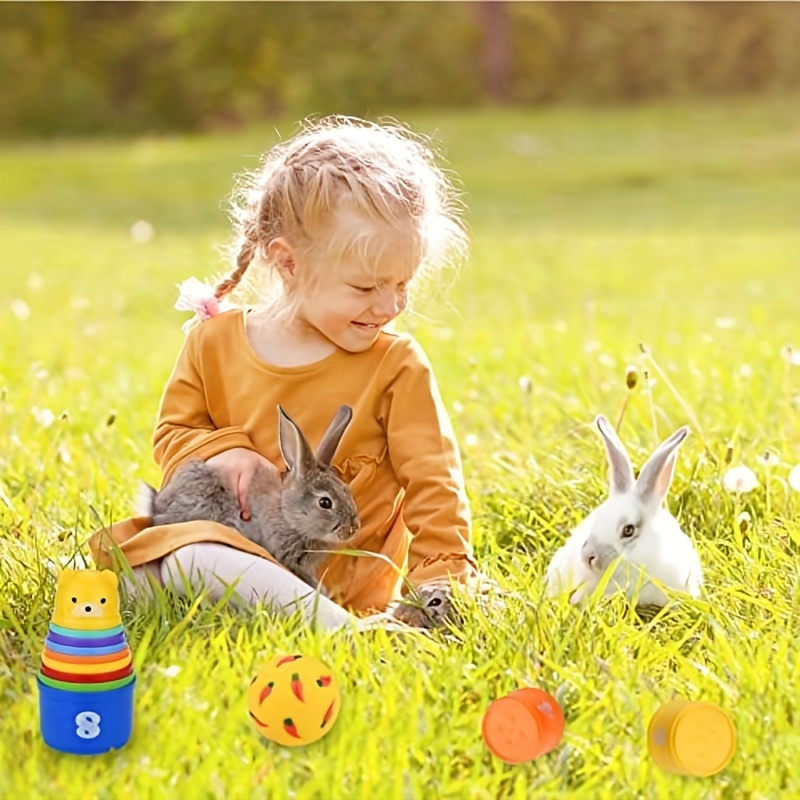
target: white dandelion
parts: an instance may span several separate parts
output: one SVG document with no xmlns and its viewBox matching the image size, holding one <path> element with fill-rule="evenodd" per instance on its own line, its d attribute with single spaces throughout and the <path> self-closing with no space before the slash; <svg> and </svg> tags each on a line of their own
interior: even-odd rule
<svg viewBox="0 0 800 800">
<path fill-rule="evenodd" d="M 144 220 L 138 220 L 132 224 L 129 230 L 129 235 L 132 241 L 138 244 L 146 243 L 152 240 L 155 232 L 153 226 L 148 222 Z"/>
<path fill-rule="evenodd" d="M 24 300 L 20 299 L 15 299 L 11 304 L 11 310 L 16 318 L 22 321 L 26 321 L 30 316 L 30 308 Z"/>
<path fill-rule="evenodd" d="M 770 468 L 774 467 L 780 464 L 780 461 L 777 455 L 766 450 L 762 455 L 756 457 L 759 464 L 765 467 Z"/>
<path fill-rule="evenodd" d="M 177 665 L 171 665 L 166 668 L 160 668 L 160 670 L 165 677 L 172 678 L 177 676 L 181 671 L 181 667 Z"/>
<path fill-rule="evenodd" d="M 790 365 L 800 366 L 800 350 L 789 345 L 785 345 L 781 350 L 781 357 Z"/>
<path fill-rule="evenodd" d="M 49 409 L 40 409 L 34 406 L 31 410 L 31 412 L 39 425 L 43 428 L 48 428 L 55 420 L 55 414 Z"/>
<path fill-rule="evenodd" d="M 727 491 L 732 493 L 743 494 L 749 492 L 758 487 L 759 483 L 756 474 L 749 468 L 745 466 L 737 466 L 728 470 L 723 477 L 723 488 Z"/>
<path fill-rule="evenodd" d="M 800 463 L 791 470 L 788 476 L 788 483 L 791 488 L 795 491 L 800 492 Z"/>
</svg>

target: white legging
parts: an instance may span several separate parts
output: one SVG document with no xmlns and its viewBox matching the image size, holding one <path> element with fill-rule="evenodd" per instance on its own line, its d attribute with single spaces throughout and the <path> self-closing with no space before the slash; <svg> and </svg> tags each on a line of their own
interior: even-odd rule
<svg viewBox="0 0 800 800">
<path fill-rule="evenodd" d="M 150 580 L 163 587 L 168 586 L 182 596 L 186 596 L 187 584 L 196 593 L 207 591 L 210 600 L 216 603 L 224 596 L 229 586 L 235 585 L 234 594 L 242 601 L 248 604 L 264 603 L 273 609 L 292 613 L 299 607 L 307 621 L 314 621 L 323 628 L 336 629 L 353 623 L 363 629 L 365 620 L 360 620 L 340 606 L 317 592 L 289 571 L 266 559 L 218 543 L 197 543 L 185 546 L 158 560 L 133 569 L 133 581 L 125 575 L 122 580 L 128 593 L 139 598 L 151 594 Z"/>
</svg>

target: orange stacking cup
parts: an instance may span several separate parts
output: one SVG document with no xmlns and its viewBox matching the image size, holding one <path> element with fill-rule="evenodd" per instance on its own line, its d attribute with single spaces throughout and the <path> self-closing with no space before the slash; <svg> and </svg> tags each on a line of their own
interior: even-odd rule
<svg viewBox="0 0 800 800">
<path fill-rule="evenodd" d="M 515 691 L 494 701 L 485 713 L 482 724 L 482 736 L 488 748 L 495 756 L 508 763 L 517 764 L 535 759 L 555 749 L 563 737 L 565 722 L 563 713 L 558 703 L 552 696 L 538 688 L 526 687 Z"/>
</svg>

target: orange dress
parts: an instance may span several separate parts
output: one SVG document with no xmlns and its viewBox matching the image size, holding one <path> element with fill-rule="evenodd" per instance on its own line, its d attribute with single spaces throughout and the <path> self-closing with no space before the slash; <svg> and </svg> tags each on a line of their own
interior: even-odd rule
<svg viewBox="0 0 800 800">
<path fill-rule="evenodd" d="M 332 466 L 350 486 L 363 526 L 349 548 L 372 551 L 385 558 L 331 555 L 319 572 L 332 599 L 353 611 L 369 612 L 382 609 L 396 596 L 402 571 L 415 586 L 450 576 L 463 582 L 478 574 L 470 543 L 470 515 L 457 445 L 429 363 L 419 344 L 409 335 L 383 332 L 371 349 L 357 354 L 339 351 L 315 363 L 298 367 L 277 367 L 260 360 L 247 339 L 243 311 L 236 308 L 191 328 L 165 389 L 154 435 L 154 456 L 166 483 L 179 465 L 191 459 L 205 460 L 233 447 L 252 448 L 280 467 L 284 467 L 278 445 L 276 408 L 279 403 L 302 429 L 312 447 L 316 446 L 340 405 L 351 405 L 354 416 L 339 445 Z M 101 567 L 112 566 L 114 553 L 120 553 L 132 568 L 160 558 L 185 545 L 198 542 L 218 542 L 275 561 L 269 553 L 234 530 L 216 523 L 197 521 L 153 527 L 147 517 L 131 518 L 96 532 L 89 541 L 95 562 Z"/>
</svg>

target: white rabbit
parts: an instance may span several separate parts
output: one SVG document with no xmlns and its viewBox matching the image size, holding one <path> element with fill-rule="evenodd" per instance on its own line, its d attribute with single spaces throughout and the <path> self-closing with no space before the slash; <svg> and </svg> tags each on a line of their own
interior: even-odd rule
<svg viewBox="0 0 800 800">
<path fill-rule="evenodd" d="M 609 565 L 620 557 L 606 588 L 605 595 L 622 589 L 631 600 L 638 590 L 637 605 L 665 606 L 668 599 L 665 593 L 647 578 L 655 578 L 667 587 L 699 596 L 703 580 L 702 565 L 692 542 L 663 504 L 673 478 L 678 448 L 690 431 L 687 427 L 680 428 L 660 445 L 646 463 L 636 480 L 626 451 L 607 419 L 601 415 L 594 420 L 605 443 L 610 473 L 610 496 L 574 529 L 569 539 L 555 554 L 545 574 L 549 596 L 569 591 L 571 604 L 580 603 L 595 589 Z"/>
</svg>

